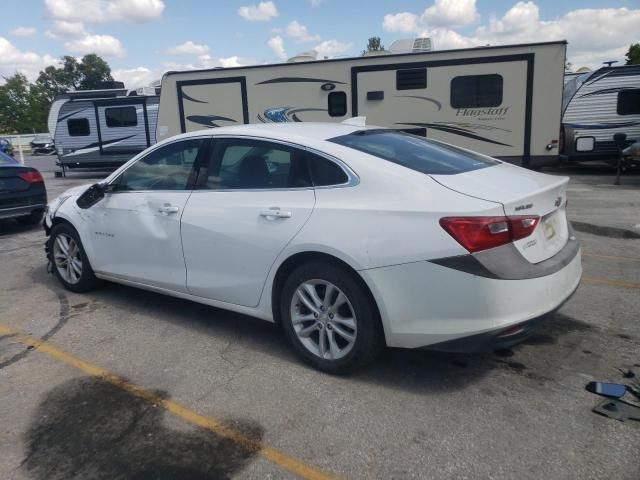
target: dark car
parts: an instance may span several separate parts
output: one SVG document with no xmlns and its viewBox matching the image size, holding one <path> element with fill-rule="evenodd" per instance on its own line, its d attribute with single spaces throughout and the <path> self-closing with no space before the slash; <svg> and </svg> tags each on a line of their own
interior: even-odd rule
<svg viewBox="0 0 640 480">
<path fill-rule="evenodd" d="M 37 169 L 22 165 L 5 153 L 0 152 L 0 220 L 14 218 L 19 222 L 25 224 L 36 224 L 41 221 L 47 204 L 47 196 L 43 177 Z"/>
<path fill-rule="evenodd" d="M 14 154 L 14 148 L 11 142 L 6 138 L 0 138 L 0 152 L 5 153 L 11 156 L 15 155 Z"/>
<path fill-rule="evenodd" d="M 48 155 L 55 153 L 55 146 L 53 138 L 48 134 L 40 134 L 35 136 L 33 140 L 30 142 L 31 150 L 33 155 L 43 154 Z"/>
</svg>

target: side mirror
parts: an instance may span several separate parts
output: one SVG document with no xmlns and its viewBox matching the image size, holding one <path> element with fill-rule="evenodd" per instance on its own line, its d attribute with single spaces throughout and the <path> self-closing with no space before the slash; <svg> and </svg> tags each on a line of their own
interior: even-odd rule
<svg viewBox="0 0 640 480">
<path fill-rule="evenodd" d="M 78 198 L 76 202 L 78 206 L 83 209 L 87 209 L 99 202 L 105 196 L 105 192 L 109 190 L 110 186 L 105 183 L 96 183 L 90 187 Z"/>
<path fill-rule="evenodd" d="M 622 384 L 618 384 L 597 382 L 590 382 L 586 385 L 585 389 L 590 392 L 598 395 L 610 398 L 621 398 L 626 393 L 627 389 L 626 385 Z"/>
</svg>

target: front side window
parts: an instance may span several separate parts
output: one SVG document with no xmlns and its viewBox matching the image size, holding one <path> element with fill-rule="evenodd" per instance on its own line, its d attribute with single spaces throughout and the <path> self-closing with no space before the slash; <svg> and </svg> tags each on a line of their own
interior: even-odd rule
<svg viewBox="0 0 640 480">
<path fill-rule="evenodd" d="M 302 152 L 292 147 L 280 144 L 260 140 L 246 139 L 221 139 L 215 141 L 210 160 L 208 164 L 206 176 L 202 175 L 198 182 L 200 187 L 206 189 L 265 189 L 288 188 L 302 188 L 311 186 L 309 174 Z"/>
<path fill-rule="evenodd" d="M 194 164 L 199 153 L 202 149 L 205 139 L 191 139 L 173 143 L 156 149 L 140 159 L 123 172 L 117 181 L 115 191 L 177 190 L 186 190 L 193 181 Z"/>
<path fill-rule="evenodd" d="M 138 122 L 136 108 L 135 106 L 129 106 L 125 107 L 114 107 L 105 109 L 105 113 L 106 125 L 111 128 L 126 127 L 130 127 L 137 126 Z"/>
<path fill-rule="evenodd" d="M 640 114 L 640 89 L 625 89 L 618 92 L 617 103 L 617 111 L 618 115 L 635 115 Z"/>
<path fill-rule="evenodd" d="M 402 132 L 391 130 L 376 130 L 372 129 L 359 131 L 331 139 L 330 141 L 380 158 L 426 174 L 456 174 L 488 167 L 499 163 L 498 161 L 486 156 L 463 150 L 448 144 L 431 140 Z"/>
<path fill-rule="evenodd" d="M 86 118 L 77 118 L 73 119 L 68 119 L 67 121 L 68 131 L 70 136 L 86 136 L 90 135 L 90 131 L 89 120 Z"/>
<path fill-rule="evenodd" d="M 479 75 L 459 76 L 452 79 L 451 83 L 450 102 L 452 108 L 482 108 L 499 106 L 502 102 L 503 96 L 503 79 L 501 75 L 495 74 L 490 74 L 486 75 Z"/>
</svg>

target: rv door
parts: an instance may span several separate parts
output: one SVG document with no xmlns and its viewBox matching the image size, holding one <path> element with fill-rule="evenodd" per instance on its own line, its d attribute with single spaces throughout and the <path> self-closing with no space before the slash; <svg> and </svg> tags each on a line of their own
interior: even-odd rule
<svg viewBox="0 0 640 480">
<path fill-rule="evenodd" d="M 185 132 L 238 124 L 249 123 L 245 77 L 232 77 L 230 78 L 222 78 L 180 81 L 176 83 L 178 94 L 178 103 L 181 126 L 181 132 Z"/>
<path fill-rule="evenodd" d="M 99 146 L 101 155 L 121 155 L 128 154 L 132 156 L 142 151 L 151 145 L 146 106 L 143 100 L 132 101 L 128 99 L 122 103 L 117 103 L 108 101 L 102 102 L 95 101 L 95 108 L 99 126 L 98 133 Z"/>
<path fill-rule="evenodd" d="M 401 66 L 391 65 L 368 66 L 364 71 L 357 71 L 357 115 L 367 116 L 367 124 L 384 126 L 422 135 L 493 156 L 519 161 L 525 154 L 525 137 L 527 93 L 527 76 L 528 62 L 524 59 L 502 61 L 499 57 L 489 64 L 482 59 L 462 59 L 455 61 L 414 63 Z"/>
</svg>

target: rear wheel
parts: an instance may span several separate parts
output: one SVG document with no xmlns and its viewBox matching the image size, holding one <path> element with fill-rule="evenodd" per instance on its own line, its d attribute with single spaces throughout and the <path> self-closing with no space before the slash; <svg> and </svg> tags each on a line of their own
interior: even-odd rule
<svg viewBox="0 0 640 480">
<path fill-rule="evenodd" d="M 49 249 L 54 273 L 63 286 L 69 290 L 74 292 L 81 293 L 89 291 L 99 286 L 101 282 L 95 275 L 92 269 L 82 245 L 78 234 L 72 226 L 62 223 L 55 226 L 51 233 L 49 241 Z"/>
<path fill-rule="evenodd" d="M 383 347 L 383 335 L 377 311 L 364 287 L 352 273 L 336 265 L 316 262 L 303 265 L 294 270 L 285 283 L 282 291 L 280 307 L 282 314 L 282 323 L 288 338 L 297 352 L 309 363 L 320 370 L 332 373 L 345 373 L 358 368 L 373 360 Z"/>
<path fill-rule="evenodd" d="M 17 218 L 18 222 L 24 225 L 33 225 L 41 223 L 44 214 L 44 210 L 36 210 L 29 215 Z"/>
</svg>

